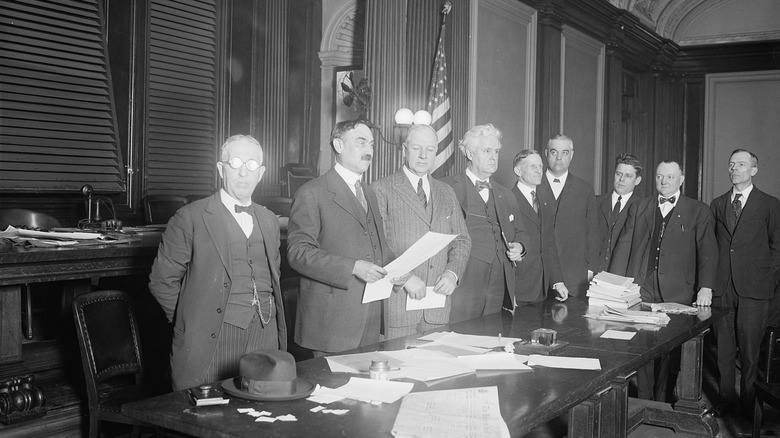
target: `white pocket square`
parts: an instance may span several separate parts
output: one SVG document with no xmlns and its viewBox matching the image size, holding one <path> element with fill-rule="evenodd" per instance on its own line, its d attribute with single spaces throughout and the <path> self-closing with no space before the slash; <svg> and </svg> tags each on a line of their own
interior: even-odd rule
<svg viewBox="0 0 780 438">
<path fill-rule="evenodd" d="M 514 218 L 513 214 L 510 214 L 509 219 L 511 222 L 512 220 L 513 222 Z"/>
</svg>

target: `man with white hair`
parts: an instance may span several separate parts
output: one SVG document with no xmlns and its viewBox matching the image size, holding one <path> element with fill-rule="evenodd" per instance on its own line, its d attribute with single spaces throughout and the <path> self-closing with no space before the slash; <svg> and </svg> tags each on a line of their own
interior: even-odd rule
<svg viewBox="0 0 780 438">
<path fill-rule="evenodd" d="M 497 169 L 502 133 L 491 124 L 474 126 L 464 136 L 459 145 L 461 151 L 467 159 L 467 166 L 464 173 L 447 177 L 442 180 L 453 187 L 460 204 L 472 242 L 470 256 L 462 279 L 452 298 L 451 322 L 473 319 L 481 316 L 500 312 L 502 307 L 513 313 L 516 305 L 515 292 L 515 266 L 522 258 L 526 250 L 527 238 L 516 199 L 509 190 L 490 178 Z"/>
</svg>

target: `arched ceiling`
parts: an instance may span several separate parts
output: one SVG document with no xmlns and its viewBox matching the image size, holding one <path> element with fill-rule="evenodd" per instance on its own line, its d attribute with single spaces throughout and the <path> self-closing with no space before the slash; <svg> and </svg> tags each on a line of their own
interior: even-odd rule
<svg viewBox="0 0 780 438">
<path fill-rule="evenodd" d="M 608 0 L 615 6 L 628 11 L 661 36 L 672 40 L 681 46 L 705 45 L 714 44 L 774 40 L 780 40 L 780 0 Z"/>
</svg>

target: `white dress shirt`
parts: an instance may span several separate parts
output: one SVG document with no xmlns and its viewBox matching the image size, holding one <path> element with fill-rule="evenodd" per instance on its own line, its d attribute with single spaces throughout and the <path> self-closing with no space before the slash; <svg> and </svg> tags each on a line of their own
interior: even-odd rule
<svg viewBox="0 0 780 438">
<path fill-rule="evenodd" d="M 230 195 L 222 188 L 220 191 L 220 197 L 223 204 L 235 219 L 248 239 L 253 230 L 253 216 L 247 212 L 236 213 L 235 209 L 235 205 L 245 206 Z"/>
<path fill-rule="evenodd" d="M 567 179 L 568 175 L 568 170 L 562 175 L 558 177 L 554 176 L 548 169 L 545 174 L 546 177 L 556 200 L 558 199 L 562 191 Z M 561 182 L 554 182 L 555 179 L 557 179 Z"/>
<path fill-rule="evenodd" d="M 611 206 L 613 210 L 617 201 L 619 196 L 621 196 L 621 206 L 620 211 L 623 211 L 633 193 L 634 192 L 631 192 L 625 195 L 619 195 L 617 192 L 613 191 L 612 195 L 612 199 Z"/>
<path fill-rule="evenodd" d="M 405 174 L 409 180 L 412 185 L 414 191 L 416 192 L 420 180 L 422 179 L 423 183 L 423 190 L 426 196 L 427 201 L 430 203 L 430 195 L 431 191 L 430 187 L 430 183 L 427 177 L 420 177 L 413 173 L 405 165 L 402 167 Z"/>
<path fill-rule="evenodd" d="M 674 203 L 666 202 L 662 204 L 660 202 L 661 194 L 658 195 L 658 204 L 660 208 L 662 216 L 665 218 L 669 212 L 675 207 L 680 198 L 680 192 L 679 190 L 667 198 L 675 197 Z"/>
<path fill-rule="evenodd" d="M 489 182 L 489 178 L 485 180 L 481 180 L 472 172 L 471 172 L 469 168 L 466 168 L 466 173 L 467 177 L 471 180 L 472 184 L 476 185 L 477 180 Z M 484 188 L 479 191 L 480 196 L 482 197 L 483 201 L 487 203 L 489 197 L 490 191 L 486 188 Z"/>
</svg>

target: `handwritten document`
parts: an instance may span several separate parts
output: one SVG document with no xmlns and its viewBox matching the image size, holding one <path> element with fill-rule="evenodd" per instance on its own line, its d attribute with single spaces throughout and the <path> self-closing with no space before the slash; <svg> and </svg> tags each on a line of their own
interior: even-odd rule
<svg viewBox="0 0 780 438">
<path fill-rule="evenodd" d="M 411 246 L 399 257 L 384 267 L 388 274 L 381 280 L 371 283 L 367 283 L 365 288 L 362 302 L 367 303 L 388 298 L 392 292 L 392 279 L 403 276 L 447 247 L 451 241 L 458 236 L 432 232 L 428 232 Z"/>
<path fill-rule="evenodd" d="M 498 391 L 496 386 L 412 393 L 405 396 L 402 402 L 391 433 L 395 438 L 424 438 L 493 437 L 509 438 L 509 430 L 500 413 Z"/>
</svg>

